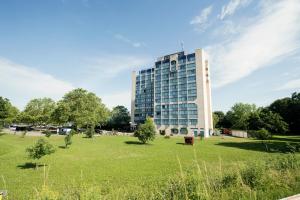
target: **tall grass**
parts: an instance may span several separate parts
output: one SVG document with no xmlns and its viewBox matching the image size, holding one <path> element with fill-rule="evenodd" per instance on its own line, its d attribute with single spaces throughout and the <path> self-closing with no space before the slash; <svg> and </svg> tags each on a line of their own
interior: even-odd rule
<svg viewBox="0 0 300 200">
<path fill-rule="evenodd" d="M 200 199 L 210 200 L 259 199 L 277 199 L 300 193 L 300 166 L 299 161 L 294 154 L 283 154 L 275 158 L 264 161 L 258 161 L 226 166 L 221 165 L 223 160 L 219 159 L 219 166 L 208 166 L 205 162 L 199 163 L 195 160 L 191 167 L 187 170 L 183 170 L 179 158 L 178 160 L 180 171 L 164 183 L 158 183 L 139 186 L 138 185 L 115 188 L 107 185 L 87 184 L 82 176 L 80 181 L 71 185 L 67 185 L 63 191 L 54 191 L 47 183 L 49 171 L 44 166 L 44 185 L 37 189 L 31 199 L 46 200 L 69 200 L 74 199 L 79 200 L 114 199 L 148 200 L 171 199 L 177 200 Z"/>
</svg>

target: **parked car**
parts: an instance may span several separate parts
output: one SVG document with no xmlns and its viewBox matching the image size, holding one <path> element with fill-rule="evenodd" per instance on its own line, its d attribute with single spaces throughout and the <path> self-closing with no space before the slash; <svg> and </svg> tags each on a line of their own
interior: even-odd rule
<svg viewBox="0 0 300 200">
<path fill-rule="evenodd" d="M 68 135 L 72 129 L 69 127 L 61 127 L 59 128 L 58 129 L 58 134 L 63 135 Z"/>
</svg>

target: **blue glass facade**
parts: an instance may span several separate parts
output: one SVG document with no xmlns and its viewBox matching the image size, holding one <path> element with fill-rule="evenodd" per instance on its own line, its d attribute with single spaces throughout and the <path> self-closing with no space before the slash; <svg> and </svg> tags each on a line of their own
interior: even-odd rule
<svg viewBox="0 0 300 200">
<path fill-rule="evenodd" d="M 213 129 L 211 102 L 211 93 L 209 77 L 209 67 L 207 54 L 201 49 L 196 49 L 195 53 L 187 54 L 183 52 L 179 52 L 158 58 L 154 64 L 153 68 L 141 71 L 132 75 L 133 79 L 133 93 L 131 105 L 132 105 L 132 121 L 138 124 L 144 121 L 147 116 L 153 117 L 158 132 L 168 134 L 188 134 L 196 136 L 203 133 L 207 138 Z"/>
<path fill-rule="evenodd" d="M 162 60 L 155 62 L 154 79 L 155 92 L 154 95 L 155 100 L 154 117 L 154 121 L 156 125 L 172 125 L 179 126 L 177 125 L 186 126 L 192 125 L 196 126 L 198 118 L 197 105 L 190 101 L 195 101 L 197 97 L 196 76 L 195 54 L 184 55 L 184 53 L 180 51 L 176 59 L 171 60 L 169 56 L 165 56 Z"/>
<path fill-rule="evenodd" d="M 136 75 L 135 101 L 134 122 L 138 124 L 144 122 L 147 116 L 153 117 L 154 109 L 154 70 L 155 69 L 151 68 L 150 69 L 142 70 Z"/>
</svg>

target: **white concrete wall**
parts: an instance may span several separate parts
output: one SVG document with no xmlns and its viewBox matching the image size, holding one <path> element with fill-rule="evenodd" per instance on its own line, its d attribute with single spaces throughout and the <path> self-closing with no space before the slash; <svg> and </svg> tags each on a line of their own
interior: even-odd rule
<svg viewBox="0 0 300 200">
<path fill-rule="evenodd" d="M 231 133 L 231 135 L 236 137 L 247 138 L 248 136 L 247 132 L 246 131 L 238 130 L 232 130 Z"/>
<path fill-rule="evenodd" d="M 208 76 L 207 78 L 207 73 L 209 77 L 209 69 L 208 58 L 204 51 L 201 49 L 196 49 L 195 53 L 196 63 L 196 70 L 197 78 L 196 76 L 197 86 L 197 98 L 196 102 L 198 106 L 198 128 L 199 130 L 203 129 L 204 131 L 204 135 L 205 137 L 209 137 L 209 131 L 213 131 L 213 124 L 211 102 L 211 94 L 210 81 Z"/>
</svg>

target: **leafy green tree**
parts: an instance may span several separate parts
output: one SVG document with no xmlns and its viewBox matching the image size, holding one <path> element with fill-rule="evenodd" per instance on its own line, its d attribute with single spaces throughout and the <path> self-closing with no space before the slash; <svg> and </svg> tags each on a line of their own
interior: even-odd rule
<svg viewBox="0 0 300 200">
<path fill-rule="evenodd" d="M 300 93 L 295 92 L 290 96 L 292 97 L 288 97 L 281 99 L 279 99 L 275 101 L 268 107 L 272 112 L 277 113 L 278 113 L 289 126 L 289 130 L 294 133 L 299 134 L 300 126 Z"/>
<path fill-rule="evenodd" d="M 16 121 L 17 116 L 19 112 L 19 110 L 10 103 L 9 99 L 1 97 L 0 98 L 0 126 L 8 125 Z"/>
<path fill-rule="evenodd" d="M 54 146 L 50 144 L 50 143 L 45 140 L 41 138 L 32 146 L 26 149 L 27 154 L 28 152 L 28 157 L 31 159 L 38 160 L 44 156 L 47 155 L 49 155 L 55 152 Z M 36 165 L 37 167 L 37 163 L 35 163 Z"/>
<path fill-rule="evenodd" d="M 251 113 L 248 119 L 248 129 L 251 130 L 258 130 L 263 128 L 264 127 L 265 127 L 264 121 L 261 118 L 261 109 L 259 109 L 256 111 Z"/>
<path fill-rule="evenodd" d="M 231 109 L 230 112 L 227 113 L 227 116 L 226 116 L 231 123 L 232 124 L 232 128 L 235 129 L 247 130 L 248 128 L 248 121 L 251 114 L 252 113 L 256 111 L 256 106 L 253 104 L 236 103 Z"/>
<path fill-rule="evenodd" d="M 136 131 L 135 136 L 137 136 L 140 141 L 144 144 L 148 142 L 149 141 L 153 141 L 155 138 L 156 131 L 155 130 L 155 126 L 152 119 L 149 117 L 148 116 L 144 124 L 141 124 Z"/>
<path fill-rule="evenodd" d="M 56 106 L 56 103 L 50 98 L 38 98 L 36 99 L 32 99 L 26 106 L 24 112 L 24 116 L 27 122 L 31 123 L 34 125 L 42 125 L 49 124 L 51 121 L 51 116 Z"/>
<path fill-rule="evenodd" d="M 260 113 L 260 117 L 263 122 L 263 128 L 267 129 L 269 132 L 274 133 L 281 134 L 285 134 L 288 130 L 288 125 L 277 112 L 276 114 L 268 109 L 263 109 Z"/>
<path fill-rule="evenodd" d="M 60 101 L 57 104 L 57 106 L 53 112 L 52 112 L 51 116 L 51 120 L 54 124 L 61 125 L 67 124 L 69 119 L 69 107 L 64 102 Z"/>
<path fill-rule="evenodd" d="M 114 107 L 111 113 L 111 115 L 109 121 L 109 125 L 111 128 L 118 129 L 123 129 L 127 126 L 128 126 L 130 121 L 130 117 L 129 112 L 127 108 L 123 106 L 118 106 Z"/>
<path fill-rule="evenodd" d="M 272 133 L 283 134 L 287 132 L 288 130 L 288 125 L 282 118 L 278 113 L 275 113 L 271 111 L 267 108 L 259 108 L 259 109 L 251 114 L 248 120 L 248 129 L 253 130 L 257 130 L 264 129 L 268 130 L 268 132 Z"/>
<path fill-rule="evenodd" d="M 215 125 L 215 128 L 221 128 L 226 126 L 224 126 L 224 122 L 225 114 L 221 111 L 216 111 L 212 113 L 218 117 L 218 121 L 215 123 L 214 121 Z"/>
<path fill-rule="evenodd" d="M 58 102 L 57 108 L 54 112 L 53 116 L 53 120 L 60 123 L 65 123 L 67 122 L 72 123 L 75 129 L 92 125 L 102 125 L 106 123 L 109 115 L 109 111 L 102 102 L 101 99 L 94 94 L 83 89 L 79 88 L 71 91 L 66 94 L 65 95 L 62 100 Z"/>
<path fill-rule="evenodd" d="M 18 113 L 17 118 L 16 116 L 16 120 L 18 123 L 22 123 L 33 124 L 35 123 L 34 119 L 35 121 L 34 117 L 28 114 L 23 111 L 23 112 Z"/>
</svg>

